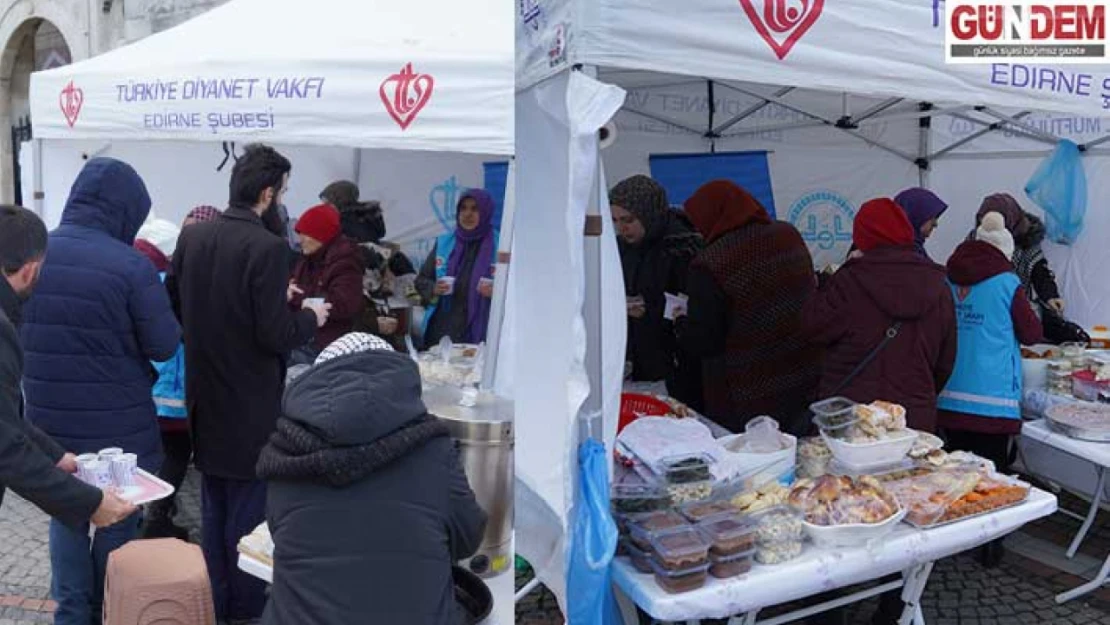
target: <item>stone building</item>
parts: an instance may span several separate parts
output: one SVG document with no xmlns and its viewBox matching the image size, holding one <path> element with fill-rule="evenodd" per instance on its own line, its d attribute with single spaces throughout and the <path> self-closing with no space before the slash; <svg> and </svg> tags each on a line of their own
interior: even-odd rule
<svg viewBox="0 0 1110 625">
<path fill-rule="evenodd" d="M 20 199 L 29 204 L 30 198 L 19 198 L 17 144 L 29 137 L 29 89 L 31 72 L 56 67 L 96 55 L 172 27 L 227 0 L 0 0 L 0 128 L 11 128 L 10 137 L 0 137 L 0 202 L 11 202 Z"/>
</svg>

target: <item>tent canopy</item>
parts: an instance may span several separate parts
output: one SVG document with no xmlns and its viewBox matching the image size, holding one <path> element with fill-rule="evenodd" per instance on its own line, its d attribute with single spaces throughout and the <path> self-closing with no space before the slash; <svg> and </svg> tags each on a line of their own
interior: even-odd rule
<svg viewBox="0 0 1110 625">
<path fill-rule="evenodd" d="M 513 46 L 510 19 L 500 0 L 470 0 L 465 3 L 445 3 L 434 0 L 409 0 L 401 11 L 389 0 L 315 0 L 310 11 L 298 4 L 268 0 L 233 0 L 175 28 L 77 64 L 34 74 L 30 91 L 35 138 L 140 140 L 263 141 L 285 144 L 407 149 L 510 155 L 513 149 Z"/>
<path fill-rule="evenodd" d="M 793 2 L 782 0 L 690 0 L 677 12 L 667 0 L 533 0 L 522 3 L 517 30 L 517 87 L 527 87 L 572 66 L 579 64 L 849 93 L 879 97 L 911 97 L 924 102 L 946 102 L 1100 115 L 1110 97 L 1110 65 L 1033 66 L 1017 64 L 949 65 L 944 62 L 944 4 L 938 0 L 812 0 Z"/>
</svg>

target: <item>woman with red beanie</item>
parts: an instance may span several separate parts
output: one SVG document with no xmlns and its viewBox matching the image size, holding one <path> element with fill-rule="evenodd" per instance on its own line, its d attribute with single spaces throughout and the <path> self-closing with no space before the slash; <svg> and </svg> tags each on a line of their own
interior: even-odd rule
<svg viewBox="0 0 1110 625">
<path fill-rule="evenodd" d="M 820 387 L 820 397 L 845 396 L 858 402 L 889 401 L 905 406 L 910 427 L 930 432 L 936 429 L 937 398 L 952 372 L 956 356 L 957 334 L 953 300 L 945 279 L 945 269 L 927 260 L 915 248 L 915 232 L 905 212 L 892 199 L 880 198 L 864 203 L 854 221 L 853 239 L 858 252 L 828 280 L 803 309 L 804 334 L 814 344 L 825 348 Z"/>
<path fill-rule="evenodd" d="M 342 234 L 339 210 L 328 204 L 321 204 L 310 209 L 301 216 L 295 227 L 300 242 L 302 255 L 295 265 L 290 286 L 290 307 L 300 309 L 306 300 L 321 298 L 331 307 L 329 319 L 317 332 L 311 348 L 313 355 L 352 329 L 355 320 L 363 311 L 365 304 L 363 293 L 363 268 L 360 249 Z"/>
<path fill-rule="evenodd" d="M 727 429 L 740 432 L 752 418 L 766 414 L 778 420 L 785 432 L 801 436 L 808 428 L 808 405 L 814 400 L 820 355 L 799 336 L 802 306 L 816 288 L 812 260 L 802 237 L 792 225 L 773 220 L 756 198 L 729 180 L 718 180 L 702 186 L 685 204 L 686 215 L 705 240 L 707 246 L 692 259 L 687 285 L 688 314 L 677 322 L 676 331 L 680 346 L 692 355 L 702 358 L 707 416 Z"/>
</svg>

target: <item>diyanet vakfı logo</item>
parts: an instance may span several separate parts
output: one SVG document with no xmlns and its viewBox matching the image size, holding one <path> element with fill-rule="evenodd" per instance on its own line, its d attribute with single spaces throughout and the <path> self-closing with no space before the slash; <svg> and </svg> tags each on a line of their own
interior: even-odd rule
<svg viewBox="0 0 1110 625">
<path fill-rule="evenodd" d="M 946 0 L 945 5 L 946 20 L 945 53 L 947 62 L 962 64 L 1009 62 L 1062 64 L 1107 63 L 1107 0 L 1050 0 L 1003 2 L 988 0 Z"/>
</svg>

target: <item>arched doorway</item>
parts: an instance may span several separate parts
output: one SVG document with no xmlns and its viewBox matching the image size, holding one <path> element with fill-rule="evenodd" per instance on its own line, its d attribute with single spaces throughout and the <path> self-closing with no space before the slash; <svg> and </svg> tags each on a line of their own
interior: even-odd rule
<svg viewBox="0 0 1110 625">
<path fill-rule="evenodd" d="M 32 72 L 68 65 L 73 61 L 72 51 L 64 35 L 54 23 L 42 18 L 30 17 L 13 30 L 0 56 L 0 128 L 10 128 L 10 135 L 0 138 L 0 202 L 16 202 L 29 205 L 31 201 L 31 191 L 22 188 L 19 161 L 20 143 L 31 139 L 30 108 L 30 80 Z"/>
</svg>

